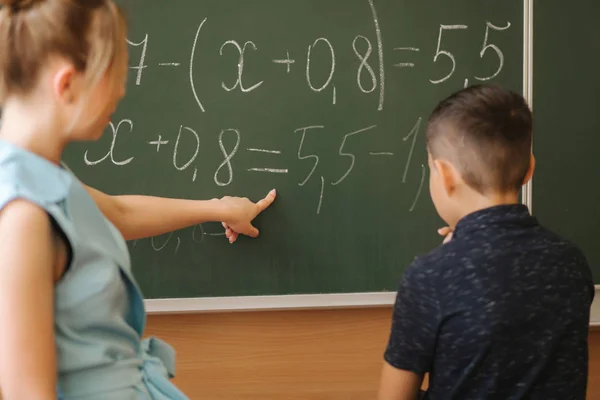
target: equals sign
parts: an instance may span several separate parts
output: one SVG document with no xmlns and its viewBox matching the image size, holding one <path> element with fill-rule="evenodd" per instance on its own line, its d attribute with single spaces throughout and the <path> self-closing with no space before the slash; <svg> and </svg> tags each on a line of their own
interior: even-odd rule
<svg viewBox="0 0 600 400">
<path fill-rule="evenodd" d="M 281 151 L 276 150 L 272 150 L 253 148 L 247 148 L 247 151 L 256 152 L 266 153 L 271 154 L 281 154 Z"/>
<path fill-rule="evenodd" d="M 261 172 L 274 173 L 278 173 L 283 174 L 288 173 L 288 169 L 283 169 L 265 168 L 249 168 L 248 171 L 253 172 Z"/>
<path fill-rule="evenodd" d="M 420 50 L 419 48 L 409 47 L 398 47 L 393 49 L 396 51 L 406 51 L 419 52 Z M 394 64 L 394 67 L 404 68 L 407 67 L 412 68 L 416 65 L 415 64 L 410 62 L 406 62 L 404 63 L 400 63 Z"/>
<path fill-rule="evenodd" d="M 288 173 L 288 169 L 265 168 L 250 168 L 246 170 L 252 172 L 257 172 L 276 173 L 283 174 Z M 281 151 L 277 150 L 271 150 L 255 148 L 247 148 L 247 151 L 271 154 L 275 154 L 277 155 L 281 154 Z"/>
</svg>

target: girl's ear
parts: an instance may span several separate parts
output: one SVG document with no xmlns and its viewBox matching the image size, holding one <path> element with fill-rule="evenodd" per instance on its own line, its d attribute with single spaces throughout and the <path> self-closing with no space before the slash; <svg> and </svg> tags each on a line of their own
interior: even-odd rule
<svg viewBox="0 0 600 400">
<path fill-rule="evenodd" d="M 64 65 L 55 72 L 53 82 L 53 91 L 57 99 L 63 104 L 70 105 L 76 101 L 77 97 L 77 89 L 76 80 L 77 74 L 74 67 L 71 65 Z"/>
</svg>

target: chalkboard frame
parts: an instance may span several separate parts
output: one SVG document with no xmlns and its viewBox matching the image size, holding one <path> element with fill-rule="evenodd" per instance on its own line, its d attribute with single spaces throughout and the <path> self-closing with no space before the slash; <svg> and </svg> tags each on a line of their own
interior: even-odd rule
<svg viewBox="0 0 600 400">
<path fill-rule="evenodd" d="M 524 0 L 524 28 L 525 37 L 524 46 L 524 77 L 523 94 L 533 111 L 533 66 L 534 50 L 533 52 L 534 36 L 533 30 L 534 20 L 533 16 L 534 10 L 534 0 Z M 593 302 L 591 306 L 590 315 L 590 327 L 597 329 L 600 325 L 600 284 L 595 284 L 595 294 Z M 534 215 L 533 206 L 534 201 L 532 192 L 533 178 L 524 188 L 522 195 L 522 202 L 528 205 L 530 212 Z"/>
<path fill-rule="evenodd" d="M 396 292 L 363 292 L 361 293 L 344 293 L 293 295 L 208 297 L 186 298 L 150 299 L 145 300 L 146 311 L 150 314 L 179 313 L 219 312 L 232 311 L 260 311 L 275 310 L 326 309 L 377 307 L 385 307 L 393 305 Z M 523 95 L 532 107 L 533 81 L 533 9 L 534 0 L 523 0 Z M 522 202 L 532 211 L 533 196 L 532 191 L 532 181 L 523 187 L 522 196 Z M 596 304 L 596 310 L 593 314 L 592 325 L 600 325 L 600 304 Z M 600 291 L 600 284 L 595 288 Z"/>
</svg>

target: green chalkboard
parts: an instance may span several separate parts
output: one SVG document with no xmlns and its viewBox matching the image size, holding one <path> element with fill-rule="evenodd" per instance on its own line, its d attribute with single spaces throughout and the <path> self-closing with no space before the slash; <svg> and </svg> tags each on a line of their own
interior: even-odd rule
<svg viewBox="0 0 600 400">
<path fill-rule="evenodd" d="M 537 169 L 533 182 L 533 211 L 542 222 L 582 247 L 591 265 L 596 283 L 600 283 L 600 247 L 598 243 L 600 192 L 600 166 L 597 160 L 600 143 L 600 121 L 598 117 L 600 110 L 600 37 L 597 26 L 600 16 L 600 3 L 592 0 L 572 0 L 567 7 L 559 0 L 544 0 L 535 2 L 534 19 L 534 42 L 533 105 L 535 125 L 534 148 L 538 161 Z"/>
<path fill-rule="evenodd" d="M 84 182 L 112 194 L 132 193 L 201 199 L 230 195 L 246 196 L 256 200 L 275 187 L 280 194 L 274 206 L 256 220 L 262 237 L 227 244 L 219 224 L 208 223 L 163 236 L 130 243 L 135 273 L 148 299 L 256 295 L 374 292 L 395 290 L 400 275 L 415 256 L 440 243 L 436 231 L 441 223 L 430 201 L 423 131 L 427 116 L 438 101 L 455 90 L 486 78 L 521 92 L 523 56 L 523 3 L 518 0 L 486 1 L 276 0 L 164 1 L 146 0 L 124 2 L 130 18 L 130 73 L 127 94 L 105 136 L 94 144 L 77 144 L 68 149 L 66 163 Z"/>
</svg>

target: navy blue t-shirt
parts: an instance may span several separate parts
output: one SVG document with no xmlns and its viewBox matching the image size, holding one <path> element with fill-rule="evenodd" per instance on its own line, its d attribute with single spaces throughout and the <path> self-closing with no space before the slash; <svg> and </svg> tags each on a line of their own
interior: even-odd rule
<svg viewBox="0 0 600 400">
<path fill-rule="evenodd" d="M 430 372 L 430 381 L 426 399 L 487 400 L 525 399 L 554 400 L 585 400 L 588 366 L 588 336 L 590 308 L 594 293 L 592 275 L 585 257 L 576 246 L 540 226 L 524 205 L 516 204 L 491 207 L 468 215 L 458 223 L 451 241 L 416 259 L 406 270 L 398 291 L 389 342 L 384 359 L 393 367 L 421 374 Z"/>
</svg>

